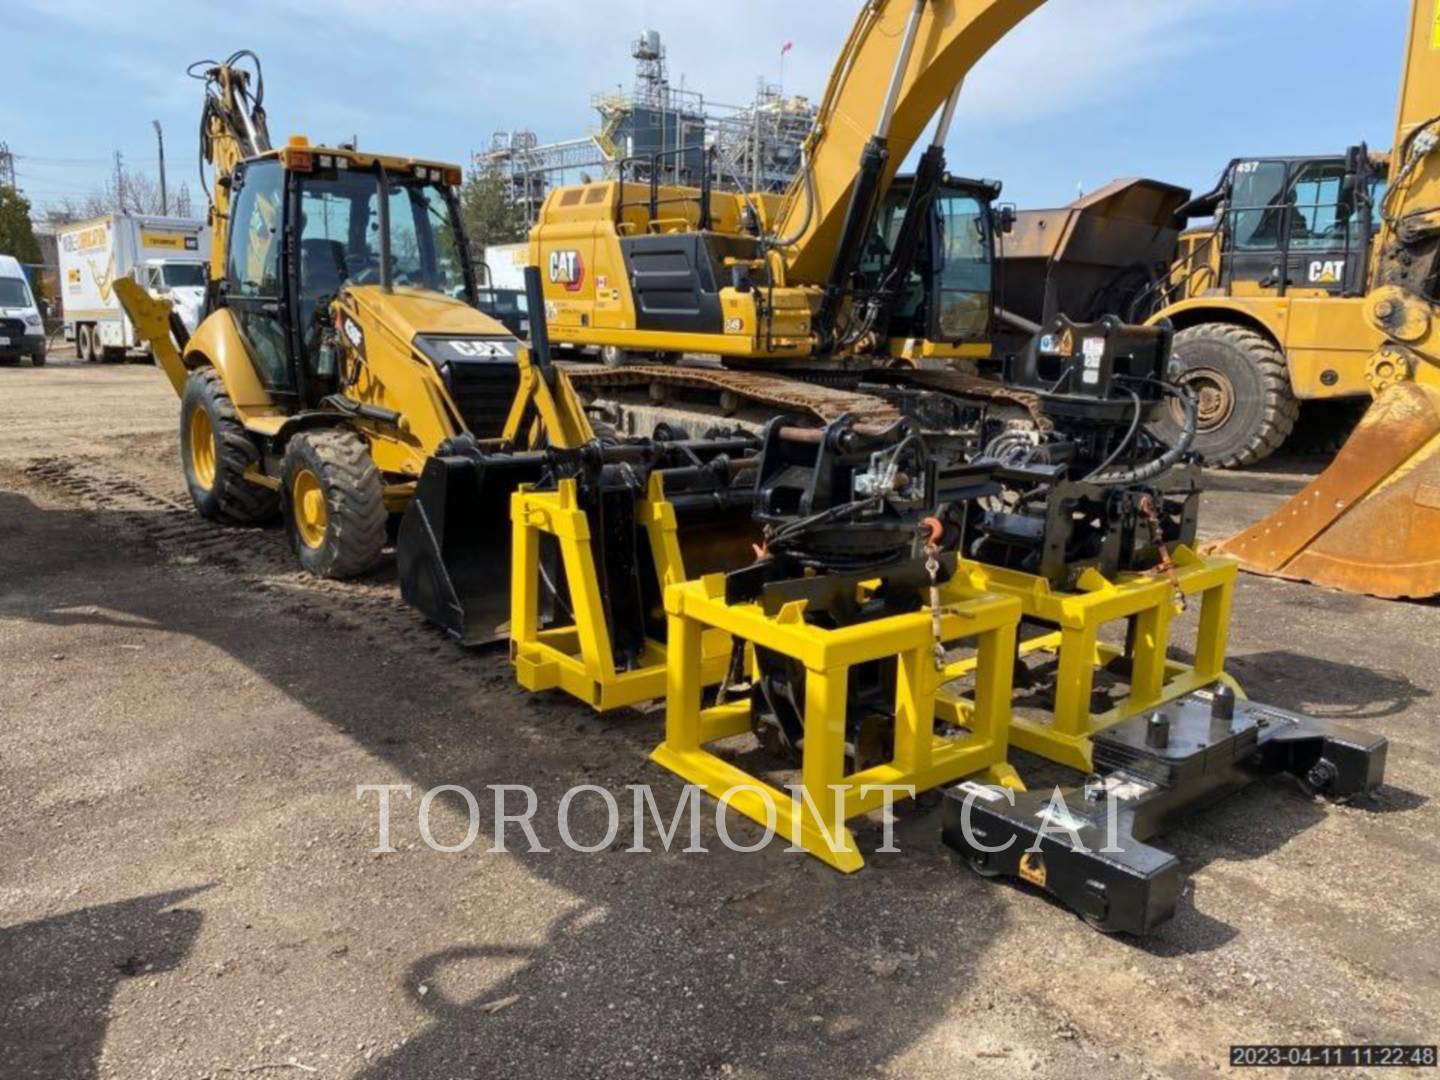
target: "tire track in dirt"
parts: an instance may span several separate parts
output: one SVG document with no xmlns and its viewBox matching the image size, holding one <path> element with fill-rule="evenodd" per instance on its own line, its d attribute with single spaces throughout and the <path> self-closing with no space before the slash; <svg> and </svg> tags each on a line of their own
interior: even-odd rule
<svg viewBox="0 0 1440 1080">
<path fill-rule="evenodd" d="M 302 600 L 301 613 L 308 611 L 322 620 L 339 617 L 372 635 L 383 630 L 410 636 L 421 634 L 421 641 L 435 645 L 448 644 L 443 633 L 402 601 L 390 560 L 374 576 L 337 582 L 316 578 L 301 571 L 282 528 L 229 526 L 199 517 L 184 491 L 160 494 L 102 462 L 51 457 L 34 460 L 19 471 L 28 481 L 68 497 L 84 509 L 113 514 L 131 539 L 148 545 L 163 558 L 234 576 L 240 588 Z"/>
</svg>

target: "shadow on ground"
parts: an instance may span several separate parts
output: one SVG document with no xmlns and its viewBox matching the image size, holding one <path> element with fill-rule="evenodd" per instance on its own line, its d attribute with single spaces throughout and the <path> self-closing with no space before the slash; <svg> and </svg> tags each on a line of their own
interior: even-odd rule
<svg viewBox="0 0 1440 1080">
<path fill-rule="evenodd" d="M 97 1075 L 112 999 L 122 981 L 172 971 L 182 964 L 202 928 L 201 911 L 180 905 L 207 888 L 203 886 L 170 891 L 87 908 L 0 929 L 0 1055 L 6 1080 L 85 1080 Z"/>
</svg>

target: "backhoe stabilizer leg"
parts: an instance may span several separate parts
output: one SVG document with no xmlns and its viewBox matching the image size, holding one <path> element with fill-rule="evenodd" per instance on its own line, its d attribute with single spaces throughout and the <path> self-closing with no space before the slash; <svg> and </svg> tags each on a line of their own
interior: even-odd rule
<svg viewBox="0 0 1440 1080">
<path fill-rule="evenodd" d="M 1306 790 L 1341 802 L 1371 793 L 1383 782 L 1387 743 L 1382 737 L 1289 711 L 1207 692 L 1198 692 L 1094 736 L 1095 774 L 1082 787 L 1031 791 L 1011 797 L 996 788 L 963 783 L 945 792 L 942 840 L 983 876 L 1016 878 L 1042 888 L 1103 932 L 1147 933 L 1172 917 L 1184 881 L 1179 860 L 1149 842 L 1193 814 L 1266 775 L 1289 774 Z"/>
</svg>

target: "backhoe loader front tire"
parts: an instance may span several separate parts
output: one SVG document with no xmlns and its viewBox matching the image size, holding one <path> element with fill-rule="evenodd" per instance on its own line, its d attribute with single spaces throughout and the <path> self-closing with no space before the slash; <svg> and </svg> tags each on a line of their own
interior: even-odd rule
<svg viewBox="0 0 1440 1080">
<path fill-rule="evenodd" d="M 1198 400 L 1198 433 L 1191 448 L 1202 454 L 1208 467 L 1233 468 L 1257 464 L 1278 449 L 1291 434 L 1299 414 L 1299 403 L 1292 391 L 1285 356 L 1271 340 L 1249 328 L 1227 323 L 1206 323 L 1180 330 L 1174 338 L 1174 356 L 1181 369 L 1180 380 Z M 1171 401 L 1151 425 L 1151 432 L 1171 446 L 1178 440 L 1183 429 L 1184 414 L 1180 404 Z"/>
<path fill-rule="evenodd" d="M 189 492 L 198 512 L 207 519 L 238 524 L 257 524 L 273 519 L 279 509 L 276 492 L 245 479 L 244 471 L 261 460 L 259 449 L 241 424 L 233 404 L 218 373 L 207 367 L 198 369 L 188 377 L 182 396 L 180 434 L 181 459 Z"/>
<path fill-rule="evenodd" d="M 382 479 L 374 464 L 365 440 L 351 430 L 337 429 L 299 434 L 287 444 L 282 466 L 286 528 L 303 569 L 321 578 L 349 578 L 373 569 L 381 560 L 387 537 L 388 514 L 384 504 Z"/>
</svg>

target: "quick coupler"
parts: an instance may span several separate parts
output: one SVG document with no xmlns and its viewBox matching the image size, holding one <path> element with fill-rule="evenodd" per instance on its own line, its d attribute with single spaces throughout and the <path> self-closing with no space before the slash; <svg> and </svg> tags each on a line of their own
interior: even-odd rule
<svg viewBox="0 0 1440 1080">
<path fill-rule="evenodd" d="M 1341 802 L 1368 794 L 1383 782 L 1387 743 L 1382 737 L 1274 707 L 1241 700 L 1226 686 L 1196 692 L 1100 732 L 1093 737 L 1094 773 L 1079 787 L 1021 793 L 966 782 L 945 791 L 942 840 L 982 876 L 1017 878 L 1044 889 L 1101 931 L 1144 934 L 1172 917 L 1183 882 L 1180 860 L 1147 842 L 1171 829 L 1184 818 L 1263 777 L 1283 773 L 1294 776 L 1307 791 Z"/>
</svg>

